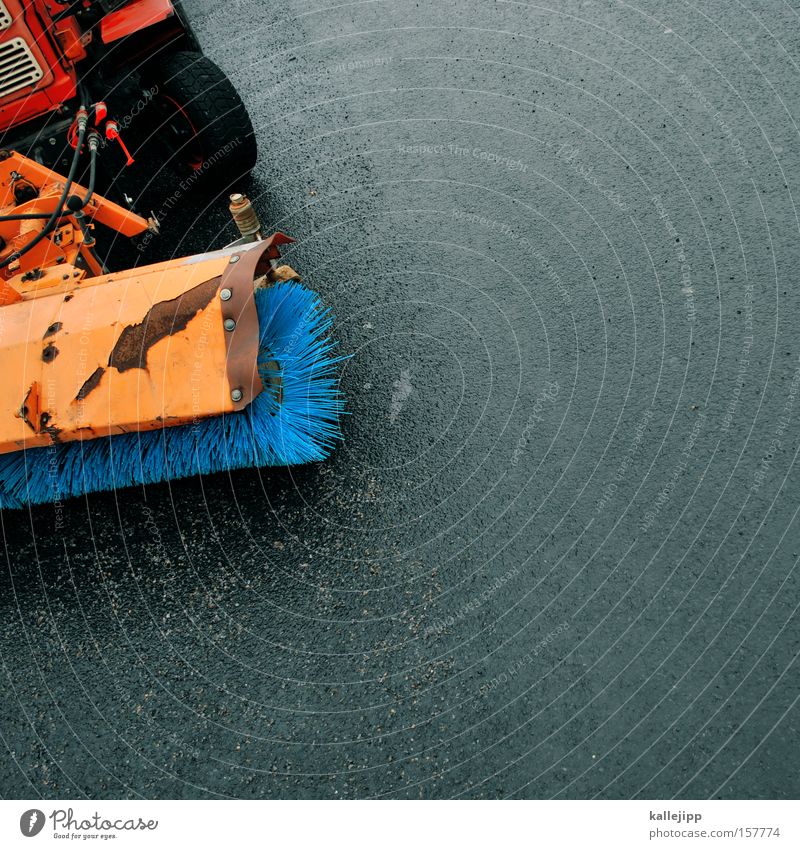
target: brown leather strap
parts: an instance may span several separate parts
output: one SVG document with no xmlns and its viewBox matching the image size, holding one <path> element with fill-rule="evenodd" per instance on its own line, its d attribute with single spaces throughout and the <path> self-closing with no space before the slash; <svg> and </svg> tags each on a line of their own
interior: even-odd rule
<svg viewBox="0 0 800 849">
<path fill-rule="evenodd" d="M 291 238 L 281 233 L 275 233 L 255 247 L 232 254 L 221 279 L 220 290 L 227 289 L 231 291 L 230 300 L 220 302 L 223 322 L 232 319 L 235 323 L 235 330 L 225 332 L 227 359 L 227 373 L 232 393 L 237 388 L 242 394 L 241 400 L 232 401 L 235 410 L 241 410 L 248 406 L 262 390 L 262 382 L 258 373 L 257 365 L 259 330 L 257 311 L 254 299 L 254 281 L 257 275 L 268 273 L 271 261 L 280 257 L 278 245 L 293 242 Z"/>
</svg>

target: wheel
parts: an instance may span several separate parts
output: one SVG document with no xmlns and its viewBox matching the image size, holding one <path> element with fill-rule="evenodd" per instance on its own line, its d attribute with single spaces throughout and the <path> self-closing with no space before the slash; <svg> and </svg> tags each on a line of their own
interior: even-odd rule
<svg viewBox="0 0 800 849">
<path fill-rule="evenodd" d="M 245 106 L 234 87 L 223 71 L 210 59 L 199 52 L 181 51 L 159 59 L 158 66 L 145 71 L 142 76 L 153 120 L 148 121 L 150 136 L 145 144 L 147 148 L 160 147 L 170 165 L 183 175 L 186 187 L 218 192 L 227 189 L 244 179 L 253 170 L 257 157 L 257 147 L 253 127 Z"/>
</svg>

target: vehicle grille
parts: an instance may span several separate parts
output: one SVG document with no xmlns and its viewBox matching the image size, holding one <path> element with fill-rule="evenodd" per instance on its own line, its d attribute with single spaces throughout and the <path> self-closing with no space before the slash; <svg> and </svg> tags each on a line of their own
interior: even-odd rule
<svg viewBox="0 0 800 849">
<path fill-rule="evenodd" d="M 12 24 L 12 17 L 7 8 L 4 2 L 0 1 L 0 32 L 4 31 Z"/>
<path fill-rule="evenodd" d="M 41 79 L 44 75 L 41 67 L 22 38 L 14 38 L 0 45 L 0 99 L 18 90 L 34 84 Z"/>
</svg>

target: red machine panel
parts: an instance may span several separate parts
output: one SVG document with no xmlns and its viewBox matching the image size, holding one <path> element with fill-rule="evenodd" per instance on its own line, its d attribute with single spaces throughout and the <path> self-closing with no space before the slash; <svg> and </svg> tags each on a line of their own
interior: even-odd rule
<svg viewBox="0 0 800 849">
<path fill-rule="evenodd" d="M 53 40 L 56 34 L 46 31 L 50 20 L 46 0 L 0 0 L 0 132 L 57 108 L 60 104 L 74 96 L 76 91 L 76 77 L 72 65 L 57 48 Z M 75 59 L 80 58 L 80 46 L 76 46 L 68 22 L 64 21 L 61 27 L 62 35 L 72 47 L 70 51 Z"/>
</svg>

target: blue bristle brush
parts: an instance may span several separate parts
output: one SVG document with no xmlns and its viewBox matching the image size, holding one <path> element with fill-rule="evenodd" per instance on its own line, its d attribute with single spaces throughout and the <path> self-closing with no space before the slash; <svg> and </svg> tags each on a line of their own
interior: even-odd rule
<svg viewBox="0 0 800 849">
<path fill-rule="evenodd" d="M 248 467 L 285 466 L 324 460 L 340 436 L 339 421 L 344 405 L 338 385 L 337 365 L 345 358 L 336 355 L 328 333 L 333 319 L 316 294 L 296 282 L 283 282 L 254 291 L 259 323 L 258 365 L 265 387 L 246 409 L 180 426 L 69 443 L 0 455 L 0 509 L 60 501 L 83 494 Z M 282 385 L 280 398 L 274 388 L 275 362 Z"/>
</svg>

